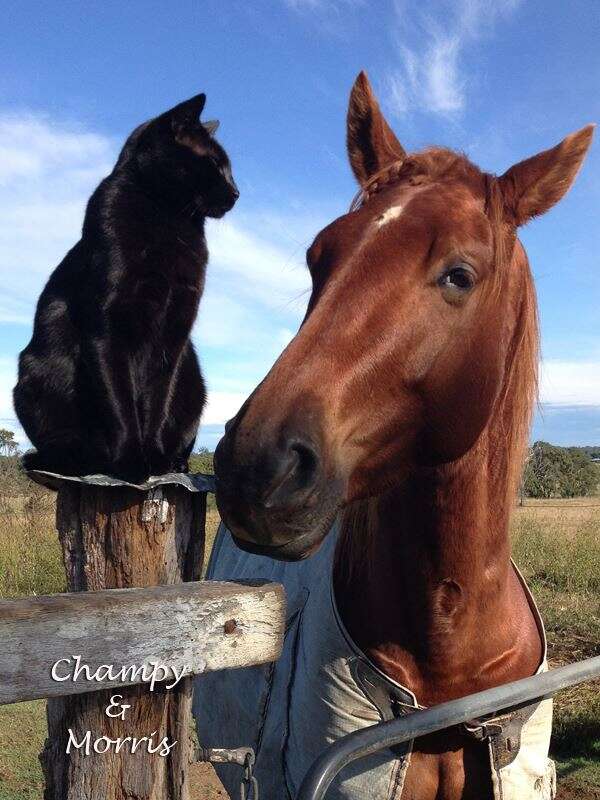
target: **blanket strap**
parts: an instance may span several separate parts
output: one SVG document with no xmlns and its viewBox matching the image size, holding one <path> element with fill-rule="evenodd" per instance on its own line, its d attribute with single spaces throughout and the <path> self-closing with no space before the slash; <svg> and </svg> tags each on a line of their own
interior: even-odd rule
<svg viewBox="0 0 600 800">
<path fill-rule="evenodd" d="M 511 764 L 518 756 L 521 744 L 522 729 L 537 709 L 541 701 L 524 705 L 507 713 L 483 719 L 477 719 L 457 726 L 460 733 L 478 741 L 490 741 L 494 770 L 499 770 Z M 378 710 L 384 722 L 413 712 L 419 708 L 413 695 L 387 678 L 364 659 L 356 658 L 350 665 L 351 671 L 356 682 L 366 696 Z M 398 747 L 397 756 L 406 756 L 411 750 L 411 742 Z"/>
<path fill-rule="evenodd" d="M 458 726 L 462 733 L 479 741 L 490 741 L 494 769 L 497 771 L 511 764 L 518 756 L 521 744 L 522 729 L 537 709 L 541 701 L 522 706 L 505 714 L 486 719 L 471 721 Z"/>
</svg>

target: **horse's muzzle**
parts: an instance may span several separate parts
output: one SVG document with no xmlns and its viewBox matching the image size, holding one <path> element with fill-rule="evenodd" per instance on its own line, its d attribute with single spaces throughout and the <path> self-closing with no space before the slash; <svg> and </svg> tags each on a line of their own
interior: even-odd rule
<svg viewBox="0 0 600 800">
<path fill-rule="evenodd" d="M 224 522 L 233 535 L 237 544 L 244 550 L 282 560 L 298 560 L 315 551 L 333 522 L 339 503 L 336 481 L 327 476 L 322 463 L 316 438 L 300 437 L 290 429 L 280 431 L 268 440 L 261 435 L 261 447 L 236 424 L 237 419 L 228 428 L 215 453 L 215 472 L 217 480 L 217 506 Z"/>
</svg>

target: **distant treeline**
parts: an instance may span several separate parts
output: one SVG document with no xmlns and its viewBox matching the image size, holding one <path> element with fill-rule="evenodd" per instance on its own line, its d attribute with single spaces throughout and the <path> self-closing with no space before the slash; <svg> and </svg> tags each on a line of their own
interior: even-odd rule
<svg viewBox="0 0 600 800">
<path fill-rule="evenodd" d="M 600 464 L 593 463 L 592 458 L 600 458 L 600 446 L 570 447 L 560 447 L 538 440 L 530 449 L 525 467 L 522 486 L 525 496 L 541 498 L 563 498 L 594 495 L 598 492 L 600 485 Z M 202 448 L 190 457 L 190 471 L 213 475 L 213 453 L 206 448 Z"/>
<path fill-rule="evenodd" d="M 563 498 L 593 495 L 597 493 L 600 482 L 600 466 L 591 460 L 600 452 L 600 447 L 560 447 L 538 440 L 530 449 L 523 476 L 523 489 L 525 496 L 541 498 Z"/>
<path fill-rule="evenodd" d="M 210 474 L 210 475 L 214 474 L 214 470 L 213 461 L 214 453 L 205 447 L 200 447 L 198 451 L 192 454 L 189 459 L 189 464 L 190 472 L 195 473 Z"/>
<path fill-rule="evenodd" d="M 563 498 L 592 495 L 598 493 L 600 486 L 600 463 L 594 463 L 593 459 L 600 459 L 600 446 L 561 447 L 537 440 L 530 449 L 524 471 L 522 486 L 523 494 L 530 497 L 547 498 Z M 18 492 L 28 483 L 26 477 L 22 472 L 19 465 L 19 449 L 11 431 L 0 429 L 0 490 Z M 205 447 L 201 447 L 190 458 L 190 471 L 194 473 L 214 474 L 213 460 L 214 453 Z M 212 496 L 209 505 L 213 505 Z"/>
<path fill-rule="evenodd" d="M 573 451 L 577 451 L 582 453 L 588 456 L 592 459 L 600 459 L 600 445 L 596 446 L 589 446 L 573 447 L 567 448 Z"/>
</svg>

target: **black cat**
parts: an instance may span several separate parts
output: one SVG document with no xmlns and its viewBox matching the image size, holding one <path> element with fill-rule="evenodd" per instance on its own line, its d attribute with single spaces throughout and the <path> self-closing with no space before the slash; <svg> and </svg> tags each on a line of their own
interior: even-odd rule
<svg viewBox="0 0 600 800">
<path fill-rule="evenodd" d="M 205 399 L 205 389 L 190 335 L 203 289 L 208 254 L 204 232 L 204 217 L 222 217 L 239 197 L 226 153 L 213 137 L 218 122 L 200 124 L 199 117 L 206 100 L 202 93 L 137 128 L 127 140 L 113 171 L 98 187 L 88 202 L 81 238 L 52 274 L 38 302 L 32 339 L 20 355 L 18 382 L 13 393 L 16 414 L 37 451 L 25 455 L 24 467 L 74 475 L 105 473 L 133 482 L 170 471 L 186 470 Z"/>
</svg>

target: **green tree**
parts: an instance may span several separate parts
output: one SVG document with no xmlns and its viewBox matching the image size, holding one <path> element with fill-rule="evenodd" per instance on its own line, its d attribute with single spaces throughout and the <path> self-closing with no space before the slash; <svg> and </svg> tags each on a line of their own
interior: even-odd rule
<svg viewBox="0 0 600 800">
<path fill-rule="evenodd" d="M 190 456 L 189 461 L 190 471 L 193 473 L 214 474 L 214 470 L 213 461 L 214 453 L 205 447 L 200 447 L 198 451 Z"/>
<path fill-rule="evenodd" d="M 561 498 L 591 495 L 596 491 L 598 484 L 598 470 L 589 455 L 580 448 L 566 448 L 555 446 L 539 440 L 532 447 L 525 467 L 523 483 L 526 495 L 539 498 Z"/>
<path fill-rule="evenodd" d="M 14 437 L 14 432 L 10 430 L 0 428 L 0 454 L 6 456 L 13 456 L 17 454 L 18 450 L 18 445 Z"/>
<path fill-rule="evenodd" d="M 571 460 L 570 469 L 566 477 L 565 486 L 566 496 L 576 497 L 577 496 L 588 496 L 594 494 L 598 486 L 599 479 L 597 467 L 592 461 L 590 456 L 576 448 L 569 448 L 569 453 Z"/>
</svg>

